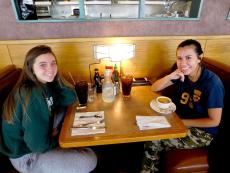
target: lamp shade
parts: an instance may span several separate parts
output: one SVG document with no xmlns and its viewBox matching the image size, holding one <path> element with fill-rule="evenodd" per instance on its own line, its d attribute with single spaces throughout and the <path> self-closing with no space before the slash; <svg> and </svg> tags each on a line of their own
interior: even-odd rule
<svg viewBox="0 0 230 173">
<path fill-rule="evenodd" d="M 99 59 L 100 60 L 101 59 L 110 58 L 109 55 L 109 47 L 105 45 L 95 45 L 94 48 L 94 57 L 95 59 Z"/>
<path fill-rule="evenodd" d="M 111 60 L 112 61 L 122 61 L 122 60 L 131 58 L 135 56 L 135 45 L 133 44 L 114 44 L 112 45 L 95 45 L 94 48 L 94 57 L 97 59 L 103 59 L 107 58 Z"/>
</svg>

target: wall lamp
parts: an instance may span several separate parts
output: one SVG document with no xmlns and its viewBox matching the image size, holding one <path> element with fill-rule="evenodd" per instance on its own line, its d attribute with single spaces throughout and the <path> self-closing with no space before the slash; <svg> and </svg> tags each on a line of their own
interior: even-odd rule
<svg viewBox="0 0 230 173">
<path fill-rule="evenodd" d="M 135 45 L 133 44 L 112 44 L 110 45 L 95 45 L 94 48 L 94 58 L 99 60 L 104 59 L 108 59 L 114 62 L 115 61 L 121 61 L 127 59 L 129 59 L 135 56 Z"/>
<path fill-rule="evenodd" d="M 93 50 L 94 59 L 99 60 L 99 62 L 97 62 L 89 64 L 90 80 L 92 84 L 91 67 L 91 65 L 98 64 L 103 60 L 108 60 L 114 62 L 119 62 L 120 64 L 120 71 L 121 69 L 121 61 L 124 60 L 132 58 L 135 56 L 135 45 L 133 44 L 104 44 L 100 45 L 94 45 Z"/>
</svg>

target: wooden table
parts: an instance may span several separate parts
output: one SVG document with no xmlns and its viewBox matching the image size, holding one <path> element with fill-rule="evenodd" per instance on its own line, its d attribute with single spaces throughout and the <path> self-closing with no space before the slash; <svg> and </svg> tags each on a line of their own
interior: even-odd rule
<svg viewBox="0 0 230 173">
<path fill-rule="evenodd" d="M 187 129 L 179 118 L 176 113 L 165 115 L 171 126 L 170 128 L 165 128 L 150 130 L 145 130 L 141 131 L 136 124 L 136 120 L 135 119 L 136 115 L 161 115 L 150 108 L 150 101 L 154 99 L 159 95 L 152 92 L 150 86 L 136 86 L 132 88 L 131 97 L 127 99 L 123 97 L 121 92 L 116 98 L 114 102 L 110 103 L 106 103 L 102 101 L 101 94 L 97 95 L 97 98 L 91 103 L 89 103 L 86 109 L 78 110 L 77 111 L 81 112 L 92 111 L 104 111 L 105 115 L 106 133 L 93 135 L 83 136 L 71 136 L 71 129 L 76 110 L 76 106 L 71 106 L 68 110 L 61 131 L 59 139 L 59 143 L 62 148 L 80 147 L 87 146 L 91 146 L 111 144 L 125 143 L 146 141 L 171 138 L 185 137 L 187 133 Z"/>
</svg>

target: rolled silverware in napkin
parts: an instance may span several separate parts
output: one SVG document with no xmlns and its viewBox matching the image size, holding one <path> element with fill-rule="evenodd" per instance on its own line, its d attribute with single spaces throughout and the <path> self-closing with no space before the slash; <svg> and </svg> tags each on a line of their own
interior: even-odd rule
<svg viewBox="0 0 230 173">
<path fill-rule="evenodd" d="M 103 126 L 99 127 L 101 126 L 94 126 L 90 127 L 74 127 L 71 129 L 83 129 L 81 130 L 88 129 L 93 129 L 91 130 L 98 129 L 105 129 L 105 127 Z"/>
<path fill-rule="evenodd" d="M 103 116 L 99 114 L 95 114 L 93 115 L 85 115 L 87 116 L 82 115 L 77 118 L 102 118 Z"/>
<path fill-rule="evenodd" d="M 86 123 L 80 124 L 76 124 L 78 125 L 74 124 L 73 127 L 79 127 L 77 128 L 86 127 L 105 127 L 105 125 L 104 120 L 99 120 L 101 121 L 93 122 Z"/>
</svg>

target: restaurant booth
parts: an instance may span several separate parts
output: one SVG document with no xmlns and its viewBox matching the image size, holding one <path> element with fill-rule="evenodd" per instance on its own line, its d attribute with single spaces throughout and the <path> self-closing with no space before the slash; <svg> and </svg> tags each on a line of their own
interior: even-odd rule
<svg viewBox="0 0 230 173">
<path fill-rule="evenodd" d="M 105 65 L 117 65 L 120 73 L 131 72 L 137 78 L 146 78 L 150 81 L 154 81 L 161 76 L 170 72 L 171 68 L 175 62 L 175 54 L 177 45 L 184 40 L 189 38 L 198 40 L 201 44 L 204 51 L 204 60 L 208 67 L 219 75 L 224 82 L 226 93 L 225 103 L 228 104 L 229 96 L 229 79 L 230 53 L 225 50 L 229 50 L 230 40 L 230 36 L 164 36 L 160 37 L 118 37 L 94 38 L 51 39 L 40 40 L 0 41 L 0 52 L 1 56 L 0 69 L 0 92 L 2 100 L 2 92 L 8 93 L 17 79 L 23 64 L 26 52 L 34 46 L 44 44 L 50 46 L 53 50 L 57 57 L 58 63 L 63 76 L 70 82 L 73 83 L 72 78 L 75 80 L 87 80 L 90 84 L 95 67 L 99 69 L 100 74 L 104 73 Z M 166 154 L 163 166 L 166 172 L 191 172 L 191 170 L 199 172 L 208 172 L 207 148 L 198 150 L 182 151 L 182 153 L 175 151 Z M 107 122 L 108 130 L 110 134 L 110 125 L 116 124 L 118 132 L 120 132 L 120 137 L 113 141 L 106 136 L 101 138 L 104 146 L 114 144 L 141 142 L 152 140 L 167 138 L 162 134 L 163 130 L 152 131 L 152 133 L 144 132 L 144 136 L 134 136 L 123 133 L 118 121 L 125 120 L 125 113 L 122 117 L 116 116 L 111 120 Z M 98 60 L 95 56 L 95 46 L 101 45 L 110 46 L 116 44 L 131 44 L 135 46 L 135 52 L 132 59 L 125 59 L 118 62 L 114 62 L 110 60 Z M 148 115 L 155 114 L 149 105 L 149 101 L 158 95 L 147 94 L 145 99 L 138 93 L 146 90 L 138 86 L 132 89 L 133 98 L 138 96 L 142 102 L 146 105 L 146 109 L 139 109 Z M 167 132 L 169 138 L 186 136 L 187 130 L 180 121 L 177 125 L 177 116 L 175 120 L 168 115 L 168 120 L 174 125 L 171 132 Z M 64 128 L 59 140 L 60 146 L 66 148 L 73 147 L 77 143 L 69 141 L 71 138 L 69 129 Z M 78 146 L 97 146 L 101 144 L 96 140 L 100 137 L 91 137 L 81 138 L 82 142 Z M 218 136 L 216 142 L 211 146 L 214 148 L 226 145 L 224 134 L 227 126 L 223 124 L 222 134 Z M 131 104 L 135 107 L 141 106 L 138 101 L 134 99 L 127 107 L 121 108 L 127 111 L 135 111 Z M 9 165 L 5 164 L 6 159 L 1 156 L 0 162 L 1 168 L 3 164 L 10 173 Z M 220 153 L 212 152 L 212 158 L 211 163 L 216 163 L 213 157 L 225 152 L 220 148 Z M 107 112 L 116 112 L 115 107 L 106 107 Z M 229 107 L 225 106 L 224 111 L 224 115 L 229 113 Z M 70 124 L 71 117 L 69 116 L 63 123 Z M 73 109 L 69 109 L 67 114 L 73 111 Z M 123 101 L 119 101 L 115 104 L 123 103 Z M 96 106 L 89 107 L 89 110 Z M 134 132 L 138 131 L 137 127 Z M 9 89 L 6 92 L 5 88 Z M 115 136 L 118 134 L 111 134 Z"/>
</svg>

